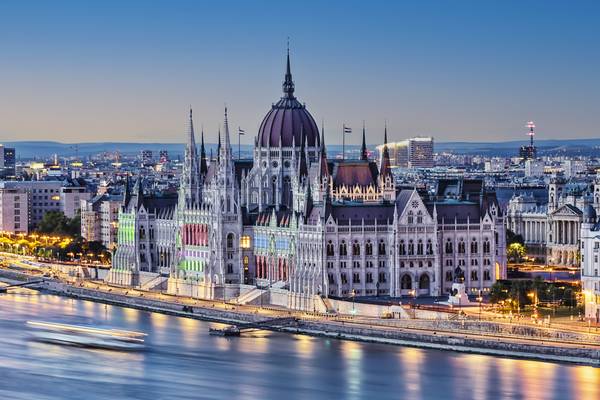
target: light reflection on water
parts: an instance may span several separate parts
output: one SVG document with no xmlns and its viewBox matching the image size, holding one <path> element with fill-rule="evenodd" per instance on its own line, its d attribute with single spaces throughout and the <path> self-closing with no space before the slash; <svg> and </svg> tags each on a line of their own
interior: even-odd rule
<svg viewBox="0 0 600 400">
<path fill-rule="evenodd" d="M 15 294 L 0 294 L 0 398 L 15 399 L 190 399 L 203 398 L 226 399 L 364 399 L 545 399 L 600 399 L 600 370 L 592 367 L 565 365 L 362 343 L 261 331 L 250 332 L 237 339 L 208 336 L 208 328 L 217 324 L 62 298 L 22 289 Z M 91 323 L 148 333 L 146 351 L 131 353 L 68 347 L 30 341 L 25 321 L 35 319 L 69 323 Z"/>
</svg>

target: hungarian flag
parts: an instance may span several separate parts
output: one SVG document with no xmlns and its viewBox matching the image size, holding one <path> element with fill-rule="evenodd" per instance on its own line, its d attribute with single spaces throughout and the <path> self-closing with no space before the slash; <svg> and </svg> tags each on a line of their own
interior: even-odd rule
<svg viewBox="0 0 600 400">
<path fill-rule="evenodd" d="M 240 128 L 242 127 L 238 127 L 238 134 L 240 135 L 244 135 L 245 133 L 245 131 Z"/>
<path fill-rule="evenodd" d="M 343 132 L 344 134 L 348 134 L 352 132 L 352 129 L 351 128 L 344 125 L 343 126 Z"/>
</svg>

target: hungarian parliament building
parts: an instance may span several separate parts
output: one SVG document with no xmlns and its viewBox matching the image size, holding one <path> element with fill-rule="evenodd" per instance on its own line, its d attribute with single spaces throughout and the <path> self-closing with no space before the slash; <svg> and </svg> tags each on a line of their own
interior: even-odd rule
<svg viewBox="0 0 600 400">
<path fill-rule="evenodd" d="M 235 299 L 241 303 L 263 302 L 300 310 L 326 310 L 328 298 L 368 297 L 441 296 L 451 293 L 453 282 L 463 282 L 468 294 L 477 295 L 488 292 L 495 281 L 506 275 L 506 248 L 504 219 L 494 192 L 486 189 L 482 181 L 462 179 L 441 180 L 429 191 L 396 185 L 387 148 L 387 129 L 382 135 L 384 144 L 379 162 L 369 159 L 364 131 L 359 159 L 328 159 L 324 128 L 319 128 L 303 103 L 296 98 L 288 54 L 282 97 L 266 114 L 255 137 L 252 161 L 233 158 L 227 111 L 225 110 L 223 137 L 219 131 L 219 147 L 215 159 L 207 159 L 203 133 L 198 151 L 190 109 L 183 169 L 176 203 L 165 203 L 161 198 L 145 194 L 140 177 L 125 193 L 118 220 L 118 242 L 107 281 L 115 285 L 165 290 L 169 293 L 205 299 Z"/>
</svg>

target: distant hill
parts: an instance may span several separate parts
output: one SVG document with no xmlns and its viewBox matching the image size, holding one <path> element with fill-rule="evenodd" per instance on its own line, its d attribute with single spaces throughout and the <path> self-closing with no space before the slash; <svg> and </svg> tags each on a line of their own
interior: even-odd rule
<svg viewBox="0 0 600 400">
<path fill-rule="evenodd" d="M 62 156 L 73 156 L 78 155 L 84 157 L 104 152 L 113 152 L 118 151 L 124 155 L 132 155 L 137 154 L 142 150 L 151 150 L 157 154 L 161 150 L 167 150 L 172 158 L 176 158 L 182 155 L 184 150 L 184 143 L 146 143 L 124 142 L 100 142 L 66 143 L 51 141 L 11 141 L 2 143 L 6 146 L 16 148 L 17 158 L 22 159 L 47 158 L 55 154 Z M 449 151 L 460 154 L 478 154 L 491 156 L 495 155 L 502 156 L 517 155 L 519 147 L 526 144 L 526 140 L 520 141 L 486 142 L 435 142 L 435 152 Z M 541 153 L 564 152 L 573 152 L 579 154 L 597 152 L 596 148 L 600 146 L 600 138 L 594 139 L 546 140 L 536 140 L 535 144 Z M 327 148 L 330 154 L 342 153 L 342 145 L 328 145 Z M 358 150 L 360 146 L 352 145 L 346 145 L 346 150 L 349 154 Z M 241 152 L 247 154 L 252 151 L 252 145 L 241 145 Z M 207 153 L 216 152 L 216 144 L 206 144 Z M 233 144 L 233 151 L 237 154 L 237 145 Z M 373 149 L 375 145 L 368 146 Z"/>
</svg>

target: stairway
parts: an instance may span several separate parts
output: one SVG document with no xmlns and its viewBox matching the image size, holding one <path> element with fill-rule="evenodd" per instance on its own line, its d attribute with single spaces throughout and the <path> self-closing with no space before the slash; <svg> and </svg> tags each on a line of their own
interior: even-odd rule
<svg viewBox="0 0 600 400">
<path fill-rule="evenodd" d="M 255 288 L 240 296 L 236 299 L 236 303 L 239 304 L 249 304 L 260 298 L 263 294 L 267 292 L 267 291 L 262 289 L 256 288 Z"/>
<path fill-rule="evenodd" d="M 163 285 L 168 279 L 168 277 L 160 275 L 157 275 L 157 276 L 150 280 L 144 283 L 140 286 L 140 290 L 148 291 L 152 291 L 155 290 L 159 291 L 163 289 Z"/>
</svg>

